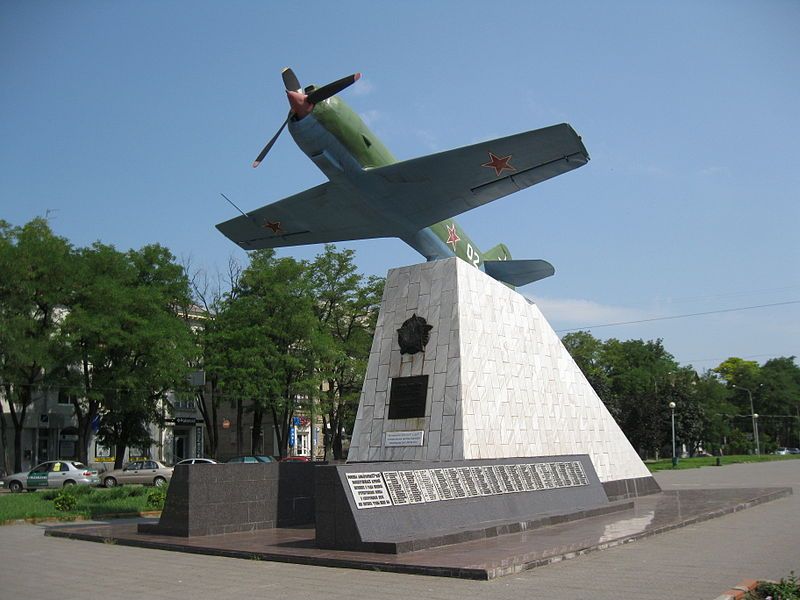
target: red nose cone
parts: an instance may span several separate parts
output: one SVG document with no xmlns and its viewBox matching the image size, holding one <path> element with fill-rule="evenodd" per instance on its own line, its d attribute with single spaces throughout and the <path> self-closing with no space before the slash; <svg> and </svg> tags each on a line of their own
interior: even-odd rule
<svg viewBox="0 0 800 600">
<path fill-rule="evenodd" d="M 314 105 L 307 101 L 307 95 L 301 92 L 293 91 L 287 91 L 288 100 L 292 111 L 299 120 L 311 113 L 313 109 Z"/>
</svg>

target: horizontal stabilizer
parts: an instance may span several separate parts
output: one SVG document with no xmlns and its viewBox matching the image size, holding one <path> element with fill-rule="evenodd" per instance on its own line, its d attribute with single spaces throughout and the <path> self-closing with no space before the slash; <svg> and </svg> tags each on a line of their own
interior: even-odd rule
<svg viewBox="0 0 800 600">
<path fill-rule="evenodd" d="M 512 258 L 510 251 L 505 244 L 501 243 L 483 253 L 483 257 L 484 261 L 506 261 Z"/>
<path fill-rule="evenodd" d="M 544 260 L 485 260 L 483 264 L 485 272 L 490 276 L 495 279 L 513 286 L 518 287 L 540 280 L 553 275 L 555 271 L 554 267 L 548 262 Z"/>
</svg>

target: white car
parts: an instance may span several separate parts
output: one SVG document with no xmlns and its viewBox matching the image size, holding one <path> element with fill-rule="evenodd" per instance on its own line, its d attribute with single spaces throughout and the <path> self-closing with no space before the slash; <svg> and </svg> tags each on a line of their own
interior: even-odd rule
<svg viewBox="0 0 800 600">
<path fill-rule="evenodd" d="M 206 458 L 188 458 L 182 460 L 175 464 L 175 466 L 183 465 L 202 464 L 219 464 L 214 459 Z"/>
<path fill-rule="evenodd" d="M 97 470 L 91 469 L 79 461 L 67 460 L 58 460 L 43 463 L 26 472 L 15 473 L 3 479 L 3 484 L 12 492 L 20 492 L 24 489 L 31 491 L 39 489 L 68 487 L 72 485 L 96 485 L 100 483 Z"/>
</svg>

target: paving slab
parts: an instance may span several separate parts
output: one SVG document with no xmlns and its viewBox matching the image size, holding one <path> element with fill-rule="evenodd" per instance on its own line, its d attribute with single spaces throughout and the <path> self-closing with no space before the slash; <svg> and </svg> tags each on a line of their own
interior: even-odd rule
<svg viewBox="0 0 800 600">
<path fill-rule="evenodd" d="M 535 529 L 398 555 L 323 549 L 315 547 L 313 526 L 274 529 L 206 536 L 180 537 L 138 532 L 136 523 L 82 524 L 48 528 L 49 536 L 175 551 L 272 561 L 474 579 L 490 579 L 511 574 L 618 545 L 748 508 L 759 504 L 791 495 L 792 487 L 778 488 L 753 488 L 672 490 L 637 499 L 629 509 Z"/>
</svg>

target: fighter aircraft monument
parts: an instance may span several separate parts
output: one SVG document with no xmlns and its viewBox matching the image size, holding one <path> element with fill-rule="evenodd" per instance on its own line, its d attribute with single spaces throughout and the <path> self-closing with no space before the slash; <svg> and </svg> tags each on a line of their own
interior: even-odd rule
<svg viewBox="0 0 800 600">
<path fill-rule="evenodd" d="M 389 270 L 346 464 L 297 463 L 177 465 L 160 519 L 134 524 L 83 524 L 46 529 L 46 535 L 247 558 L 480 579 L 502 576 L 719 516 L 792 494 L 791 488 L 683 489 L 662 492 L 536 305 L 513 289 L 553 274 L 552 266 L 544 260 L 513 260 L 503 243 L 482 253 L 453 219 L 455 215 L 586 164 L 590 158 L 581 140 L 567 123 L 398 163 L 352 110 L 334 95 L 359 79 L 356 74 L 319 88 L 303 87 L 288 68 L 282 73 L 291 110 L 285 121 L 255 161 L 257 167 L 285 128 L 330 181 L 222 223 L 217 227 L 242 248 L 251 249 L 389 236 L 398 236 L 421 253 L 426 261 Z"/>
<path fill-rule="evenodd" d="M 286 120 L 255 161 L 257 167 L 286 125 L 298 145 L 328 178 L 328 182 L 220 224 L 218 228 L 242 248 L 253 249 L 391 236 L 403 239 L 428 259 L 425 263 L 389 270 L 346 465 L 317 468 L 315 497 L 318 547 L 402 550 L 436 545 L 481 535 L 494 528 L 533 521 L 548 516 L 607 510 L 610 502 L 660 491 L 657 484 L 538 308 L 512 288 L 553 274 L 553 267 L 544 260 L 513 260 L 503 243 L 483 254 L 453 219 L 455 215 L 585 165 L 590 158 L 580 138 L 568 124 L 557 125 L 398 163 L 354 112 L 334 95 L 361 77 L 356 74 L 319 88 L 302 88 L 291 69 L 284 70 L 283 77 L 291 110 Z"/>
</svg>

